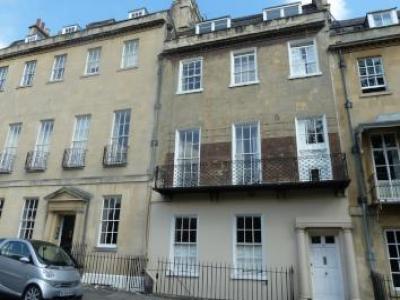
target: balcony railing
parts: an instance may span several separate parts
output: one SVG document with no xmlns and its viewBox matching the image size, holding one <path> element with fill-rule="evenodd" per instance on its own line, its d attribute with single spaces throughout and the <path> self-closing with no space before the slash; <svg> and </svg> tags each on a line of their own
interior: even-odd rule
<svg viewBox="0 0 400 300">
<path fill-rule="evenodd" d="M 0 153 L 0 174 L 8 174 L 12 173 L 16 155 L 15 156 L 15 151 L 5 150 L 4 152 Z"/>
<path fill-rule="evenodd" d="M 49 152 L 43 151 L 39 151 L 35 150 L 37 151 L 31 151 L 27 153 L 26 163 L 25 164 L 25 169 L 29 172 L 42 172 L 46 170 L 47 168 L 47 164 L 48 160 Z"/>
<path fill-rule="evenodd" d="M 103 162 L 104 166 L 109 167 L 113 167 L 124 166 L 127 164 L 128 150 L 128 146 L 116 144 L 112 144 L 105 147 L 104 150 Z"/>
<path fill-rule="evenodd" d="M 388 204 L 393 203 L 400 203 L 400 180 L 377 180 L 375 174 L 372 174 L 369 178 L 369 185 L 373 203 L 384 203 Z"/>
<path fill-rule="evenodd" d="M 318 156 L 306 157 L 277 157 L 262 159 L 227 161 L 187 162 L 181 164 L 161 166 L 157 167 L 155 189 L 162 193 L 185 191 L 201 191 L 218 189 L 268 188 L 282 188 L 316 186 L 326 187 L 333 186 L 340 189 L 346 187 L 349 183 L 346 158 L 345 154 L 337 154 L 327 155 L 323 154 Z"/>
<path fill-rule="evenodd" d="M 84 148 L 68 148 L 70 149 L 65 149 L 63 157 L 63 161 L 62 164 L 63 168 L 68 169 L 76 169 L 83 168 L 85 167 L 86 153 L 86 149 Z"/>
</svg>

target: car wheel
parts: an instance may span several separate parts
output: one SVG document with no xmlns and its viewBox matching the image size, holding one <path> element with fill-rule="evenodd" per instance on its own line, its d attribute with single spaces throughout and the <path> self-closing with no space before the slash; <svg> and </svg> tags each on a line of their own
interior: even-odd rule
<svg viewBox="0 0 400 300">
<path fill-rule="evenodd" d="M 34 285 L 30 285 L 25 291 L 23 295 L 23 300 L 42 300 L 42 294 L 40 288 Z"/>
</svg>

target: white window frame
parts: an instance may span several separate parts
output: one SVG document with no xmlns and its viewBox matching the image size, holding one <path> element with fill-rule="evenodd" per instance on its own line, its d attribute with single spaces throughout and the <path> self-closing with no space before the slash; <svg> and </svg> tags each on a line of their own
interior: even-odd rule
<svg viewBox="0 0 400 300">
<path fill-rule="evenodd" d="M 248 85 L 257 84 L 259 83 L 258 68 L 257 49 L 258 48 L 255 47 L 251 48 L 243 49 L 239 50 L 231 51 L 231 80 L 230 87 L 244 86 Z M 251 81 L 236 83 L 235 80 L 235 57 L 238 56 L 242 56 L 247 55 L 247 56 L 251 55 L 251 52 L 254 56 L 254 62 L 255 80 Z"/>
<path fill-rule="evenodd" d="M 4 91 L 5 86 L 7 79 L 9 67 L 7 66 L 1 66 L 0 69 L 0 92 Z"/>
<path fill-rule="evenodd" d="M 78 25 L 72 25 L 70 26 L 66 26 L 62 28 L 62 30 L 61 34 L 70 34 L 76 32 L 80 29 Z"/>
<path fill-rule="evenodd" d="M 265 224 L 264 215 L 259 213 L 238 213 L 233 216 L 232 227 L 232 235 L 233 259 L 233 263 L 234 269 L 231 275 L 232 279 L 262 281 L 267 280 L 266 264 L 265 243 Z M 238 271 L 239 266 L 237 262 L 238 256 L 237 249 L 238 245 L 237 238 L 237 222 L 239 217 L 259 217 L 261 220 L 261 249 L 262 257 L 261 255 L 262 263 L 261 270 L 263 271 L 261 275 L 251 275 L 253 274 L 247 275 L 239 274 Z"/>
<path fill-rule="evenodd" d="M 357 59 L 357 69 L 359 78 L 359 82 L 362 93 L 366 93 L 370 90 L 378 89 L 381 88 L 385 88 L 386 91 L 387 89 L 387 82 L 386 78 L 385 73 L 384 61 L 382 56 L 372 56 L 368 57 L 362 57 Z M 369 74 L 365 75 L 361 75 L 360 68 L 360 61 L 364 60 L 365 64 L 366 71 L 368 74 L 368 68 L 366 64 L 366 59 L 372 59 L 372 60 L 376 59 L 380 59 L 381 63 L 382 70 L 382 74 L 375 73 L 372 75 Z M 380 77 L 378 76 L 383 76 L 384 84 L 382 85 L 378 85 L 363 87 L 362 85 L 362 81 L 363 79 L 367 79 L 370 77 Z M 374 72 L 375 70 L 375 62 L 374 64 Z"/>
<path fill-rule="evenodd" d="M 400 229 L 398 228 L 390 228 L 392 229 L 388 229 L 384 230 L 384 236 L 386 251 L 387 255 L 388 265 L 390 272 L 390 280 L 392 284 L 392 288 L 397 291 L 400 291 L 400 285 L 399 287 L 395 287 L 393 281 L 393 274 L 398 274 L 400 277 L 400 272 L 393 272 L 391 267 L 390 262 L 391 258 L 389 250 L 389 243 L 387 237 L 387 233 L 390 232 L 394 232 L 396 241 L 396 244 L 390 243 L 390 245 L 395 245 L 400 246 L 400 240 L 398 241 L 397 242 L 396 232 L 400 232 Z M 399 253 L 398 260 L 399 265 L 400 263 L 400 253 Z M 399 252 L 399 250 L 396 250 Z"/>
<path fill-rule="evenodd" d="M 286 5 L 268 8 L 264 9 L 263 12 L 263 20 L 266 21 L 275 20 L 279 18 L 269 19 L 268 20 L 267 14 L 269 11 L 280 10 L 280 18 L 285 18 L 287 17 L 284 12 L 284 10 L 285 8 L 297 6 L 298 8 L 298 14 L 302 14 L 303 12 L 301 2 L 294 2 L 296 3 L 291 3 Z"/>
<path fill-rule="evenodd" d="M 399 24 L 399 20 L 396 9 L 389 9 L 391 10 L 387 10 L 376 12 L 370 13 L 367 15 L 369 27 L 372 28 L 377 28 L 391 26 Z M 373 16 L 380 15 L 382 19 L 382 16 L 387 13 L 389 13 L 391 17 L 392 23 L 387 25 L 383 24 L 384 25 L 377 25 Z"/>
<path fill-rule="evenodd" d="M 203 57 L 197 57 L 195 58 L 185 59 L 180 61 L 179 66 L 178 87 L 177 95 L 178 94 L 186 94 L 202 92 L 203 90 L 203 84 L 204 62 Z M 183 90 L 183 86 L 182 82 L 183 78 L 183 68 L 185 64 L 193 63 L 198 62 L 199 60 L 201 65 L 200 70 L 200 88 L 189 90 Z"/>
<path fill-rule="evenodd" d="M 63 81 L 65 73 L 67 57 L 67 54 L 65 54 L 55 55 L 54 60 L 51 74 L 50 79 L 51 82 L 62 81 Z M 59 78 L 56 78 L 56 75 L 60 75 Z"/>
<path fill-rule="evenodd" d="M 390 166 L 396 166 L 396 164 L 389 164 L 389 160 L 387 155 L 389 151 L 396 151 L 400 158 L 400 146 L 399 139 L 397 133 L 393 131 L 387 132 L 380 132 L 374 133 L 369 136 L 369 140 L 373 167 L 375 183 L 376 183 L 376 191 L 378 200 L 384 202 L 398 202 L 400 199 L 397 195 L 399 195 L 398 188 L 395 188 L 398 186 L 396 182 L 399 179 L 392 179 L 390 171 Z M 382 188 L 381 183 L 387 183 L 390 189 L 390 193 L 393 197 L 386 197 L 382 198 L 380 194 L 381 194 L 380 189 Z M 375 161 L 374 154 L 375 151 L 379 151 L 383 153 L 385 162 L 385 164 L 377 166 Z M 377 167 L 385 167 L 388 176 L 388 180 L 378 180 L 377 171 Z M 395 147 L 387 147 L 384 141 L 384 135 L 393 135 L 395 139 L 396 145 Z M 382 148 L 374 148 L 372 142 L 372 136 L 379 136 L 382 140 Z"/>
<path fill-rule="evenodd" d="M 199 216 L 195 214 L 181 214 L 172 216 L 170 234 L 170 249 L 169 254 L 170 260 L 170 264 L 168 272 L 170 276 L 171 275 L 189 277 L 199 277 L 199 269 L 195 268 L 186 272 L 178 269 L 175 269 L 174 265 L 175 259 L 175 232 L 176 222 L 177 218 L 183 218 L 196 219 L 196 257 L 196 263 L 198 263 L 199 255 Z M 190 223 L 189 226 L 190 229 Z M 190 235 L 189 238 L 190 240 Z"/>
<path fill-rule="evenodd" d="M 128 147 L 130 143 L 131 126 L 132 118 L 132 113 L 131 109 L 120 109 L 122 110 L 118 110 L 114 111 L 113 116 L 112 128 L 110 140 L 110 145 L 117 145 L 124 146 Z M 129 116 L 129 122 L 126 122 L 122 124 L 128 125 L 128 132 L 122 135 L 121 135 L 119 131 L 116 131 L 116 126 L 120 126 L 121 122 L 117 124 L 117 114 L 128 114 Z M 119 143 L 119 139 L 121 138 L 126 138 L 126 145 L 120 145 Z M 121 120 L 121 117 L 118 119 Z"/>
<path fill-rule="evenodd" d="M 310 77 L 321 75 L 322 75 L 321 68 L 320 70 L 319 54 L 316 37 L 313 39 L 309 39 L 290 41 L 288 43 L 288 48 L 290 72 L 289 79 L 305 78 Z M 292 48 L 301 48 L 294 45 L 299 44 L 306 43 L 308 42 L 312 42 L 315 53 L 316 72 L 312 73 L 308 73 L 310 74 L 305 73 L 301 74 L 295 74 L 294 70 L 293 61 Z"/>
<path fill-rule="evenodd" d="M 201 154 L 201 128 L 191 128 L 187 129 L 177 129 L 175 133 L 175 140 L 174 161 L 174 186 L 180 186 L 182 185 L 178 185 L 178 172 L 175 170 L 180 166 L 179 161 L 180 160 L 185 159 L 179 157 L 180 139 L 180 134 L 183 132 L 188 131 L 192 131 L 192 132 L 196 130 L 198 131 L 199 140 L 198 145 L 199 143 L 198 164 L 198 168 L 197 172 L 198 180 L 198 186 L 200 183 L 200 176 L 201 172 L 200 168 Z M 194 160 L 193 156 L 191 159 Z M 182 173 L 181 176 L 183 177 Z"/>
<path fill-rule="evenodd" d="M 4 198 L 0 198 L 0 220 L 2 216 L 4 210 L 5 200 Z"/>
<path fill-rule="evenodd" d="M 121 222 L 122 202 L 122 195 L 104 195 L 103 198 L 102 207 L 100 216 L 99 229 L 98 239 L 97 244 L 99 248 L 109 248 L 113 249 L 118 247 L 118 243 L 120 238 Z M 103 232 L 102 230 L 103 222 L 118 222 L 118 231 L 114 232 L 113 230 L 112 234 L 117 234 L 116 244 L 107 244 L 101 243 L 101 236 Z M 103 220 L 103 216 L 105 207 L 105 203 L 106 199 L 110 199 L 113 198 L 119 199 L 120 206 L 119 210 L 119 219 L 116 219 L 110 220 L 111 219 Z M 115 206 L 113 209 L 115 210 Z M 110 233 L 108 232 L 106 231 L 106 233 Z M 115 213 L 114 211 L 113 216 Z"/>
<path fill-rule="evenodd" d="M 226 29 L 230 29 L 231 27 L 231 18 L 222 18 L 218 19 L 206 21 L 196 24 L 195 31 L 195 32 L 197 35 L 202 34 L 206 34 L 211 32 L 215 32 L 216 31 L 215 27 L 215 23 L 219 21 L 225 20 L 227 21 L 227 25 Z M 205 24 L 211 24 L 211 30 L 210 32 L 200 33 L 200 26 Z"/>
<path fill-rule="evenodd" d="M 36 72 L 37 62 L 36 60 L 26 61 L 25 64 L 23 74 L 20 83 L 20 87 L 29 87 L 33 86 L 33 82 L 34 78 Z"/>
<path fill-rule="evenodd" d="M 142 17 L 148 14 L 148 12 L 146 8 L 142 8 L 140 9 L 134 10 L 130 12 L 129 11 L 128 18 L 129 19 L 134 19 Z"/>
<path fill-rule="evenodd" d="M 236 127 L 239 126 L 246 126 L 253 125 L 257 126 L 257 135 L 258 145 L 257 150 L 258 152 L 253 154 L 259 155 L 256 159 L 260 161 L 259 170 L 259 180 L 261 183 L 263 179 L 262 176 L 262 162 L 261 141 L 262 143 L 261 136 L 261 122 L 259 121 L 250 121 L 246 122 L 241 122 L 233 123 L 232 126 L 232 168 L 231 172 L 232 176 L 232 184 L 237 185 L 245 185 L 245 183 L 241 183 L 240 178 L 238 178 L 238 174 L 234 172 L 236 167 L 236 157 L 237 153 L 236 144 Z M 253 184 L 256 183 L 255 181 Z"/>
<path fill-rule="evenodd" d="M 0 165 L 1 169 L 5 170 L 6 169 L 10 171 L 12 171 L 12 164 L 14 163 L 15 157 L 17 150 L 18 144 L 22 129 L 22 123 L 11 123 L 13 124 L 9 124 L 9 127 L 6 140 L 4 146 L 3 151 L 0 156 Z"/>
<path fill-rule="evenodd" d="M 91 114 L 86 114 L 84 115 L 79 115 L 75 116 L 75 121 L 74 128 L 71 140 L 70 154 L 68 160 L 68 164 L 72 166 L 79 166 L 83 165 L 85 155 L 87 147 L 89 133 L 91 121 Z"/>
<path fill-rule="evenodd" d="M 120 69 L 125 69 L 134 68 L 138 66 L 138 57 L 139 43 L 139 39 L 130 39 L 132 40 L 127 40 L 123 42 L 122 53 L 121 64 Z M 127 53 L 127 48 L 130 43 L 134 44 L 134 52 L 130 53 L 130 57 Z M 126 64 L 131 60 L 132 60 L 131 64 Z"/>
<path fill-rule="evenodd" d="M 86 61 L 85 70 L 84 74 L 87 76 L 96 75 L 100 73 L 101 60 L 102 54 L 102 47 L 100 46 L 98 47 L 94 47 L 87 50 L 87 57 Z M 91 54 L 95 52 L 96 51 L 97 52 L 98 50 L 98 58 L 95 60 L 91 61 Z M 89 66 L 92 64 L 96 64 L 95 68 L 98 69 L 94 72 L 89 72 Z M 92 65 L 91 68 L 93 67 Z"/>
<path fill-rule="evenodd" d="M 20 220 L 20 225 L 18 231 L 18 237 L 22 239 L 32 239 L 33 237 L 34 230 L 36 221 L 37 213 L 39 206 L 39 198 L 33 197 L 29 197 L 31 198 L 25 198 L 24 200 L 24 204 Z M 25 226 L 24 228 L 23 224 L 25 222 L 33 222 L 33 223 L 32 227 Z M 27 216 L 29 212 L 34 213 L 33 217 L 29 219 L 25 217 Z M 33 206 L 32 208 L 30 204 L 33 202 Z M 26 209 L 26 214 L 25 212 Z M 28 232 L 28 237 L 27 235 Z"/>
</svg>

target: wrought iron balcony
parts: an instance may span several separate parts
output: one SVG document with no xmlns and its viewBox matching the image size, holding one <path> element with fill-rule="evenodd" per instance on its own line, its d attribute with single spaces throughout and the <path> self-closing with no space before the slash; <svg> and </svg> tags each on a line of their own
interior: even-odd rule
<svg viewBox="0 0 400 300">
<path fill-rule="evenodd" d="M 372 204 L 400 204 L 400 179 L 394 180 L 377 180 L 375 174 L 372 174 L 369 178 L 368 182 L 369 182 L 370 193 L 372 198 Z"/>
<path fill-rule="evenodd" d="M 85 148 L 68 148 L 70 149 L 65 149 L 63 157 L 63 161 L 62 164 L 63 168 L 68 169 L 78 169 L 83 168 L 85 167 L 86 153 L 87 152 Z"/>
<path fill-rule="evenodd" d="M 0 174 L 8 174 L 12 173 L 16 155 L 15 156 L 15 151 L 7 150 L 3 151 L 5 152 L 0 153 Z"/>
<path fill-rule="evenodd" d="M 333 188 L 337 190 L 341 190 L 348 186 L 350 181 L 348 175 L 346 158 L 345 154 L 335 154 L 329 155 L 321 154 L 317 156 L 307 157 L 277 157 L 262 159 L 239 160 L 233 161 L 208 161 L 199 163 L 190 161 L 174 165 L 159 166 L 156 170 L 156 178 L 155 189 L 161 193 L 166 194 L 185 192 L 207 192 L 227 190 L 270 189 L 289 189 L 293 188 L 322 187 Z"/>
<path fill-rule="evenodd" d="M 46 170 L 48 161 L 49 152 L 45 151 L 37 150 L 33 151 L 27 152 L 27 156 L 25 165 L 25 169 L 29 172 L 42 172 Z"/>
<path fill-rule="evenodd" d="M 106 146 L 104 149 L 103 161 L 103 165 L 106 167 L 117 167 L 124 166 L 127 164 L 128 150 L 128 146 L 117 144 L 113 144 Z"/>
</svg>

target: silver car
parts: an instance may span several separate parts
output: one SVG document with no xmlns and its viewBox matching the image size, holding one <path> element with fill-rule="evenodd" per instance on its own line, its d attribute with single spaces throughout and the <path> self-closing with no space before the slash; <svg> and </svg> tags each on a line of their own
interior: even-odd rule
<svg viewBox="0 0 400 300">
<path fill-rule="evenodd" d="M 79 273 L 70 257 L 59 247 L 50 243 L 41 241 L 29 241 L 18 239 L 0 239 L 0 292 L 6 293 L 20 297 L 24 300 L 37 300 L 58 298 L 78 299 L 82 299 L 82 289 Z"/>
</svg>

